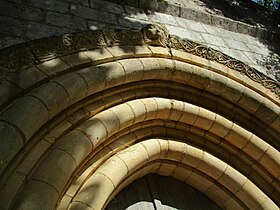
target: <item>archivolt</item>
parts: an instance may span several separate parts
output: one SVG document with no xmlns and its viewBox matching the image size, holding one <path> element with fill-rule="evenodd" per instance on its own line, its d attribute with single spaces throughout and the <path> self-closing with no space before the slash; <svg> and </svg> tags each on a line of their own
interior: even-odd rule
<svg viewBox="0 0 280 210">
<path fill-rule="evenodd" d="M 96 153 L 105 153 L 103 147 L 109 144 L 127 144 L 121 140 L 124 139 L 130 141 L 145 139 L 148 133 L 143 127 L 152 124 L 149 126 L 162 122 L 165 129 L 174 128 L 164 132 L 159 132 L 154 127 L 153 135 L 158 136 L 168 136 L 175 137 L 179 134 L 185 141 L 193 142 L 196 146 L 203 147 L 207 150 L 211 148 L 214 154 L 220 154 L 223 159 L 232 164 L 236 165 L 237 169 L 246 173 L 250 176 L 255 175 L 253 181 L 261 187 L 264 191 L 277 199 L 278 195 L 274 191 L 273 183 L 280 173 L 272 166 L 279 165 L 277 158 L 279 155 L 278 151 L 253 134 L 217 114 L 197 106 L 179 101 L 169 99 L 155 98 L 146 98 L 127 102 L 104 111 L 97 114 L 60 139 L 46 155 L 36 168 L 27 184 L 23 190 L 21 199 L 19 200 L 18 209 L 27 208 L 30 204 L 26 202 L 38 194 L 41 183 L 48 183 L 44 188 L 54 189 L 51 197 L 59 196 L 64 191 L 71 174 L 77 173 L 78 168 L 84 164 L 86 159 L 91 157 L 95 159 L 103 156 Z M 56 199 L 51 200 L 47 196 L 45 200 L 41 198 L 38 201 L 42 207 L 47 202 L 49 206 L 55 206 Z M 130 130 L 129 134 L 122 138 L 115 136 L 121 131 L 128 128 Z M 55 171 L 59 172 L 51 176 L 46 173 L 46 168 L 50 168 Z M 258 156 L 252 151 L 260 151 L 262 161 L 259 161 L 260 156 Z M 218 180 L 221 174 L 211 178 Z M 259 207 L 265 199 L 253 207 Z M 242 162 L 233 156 L 238 155 Z M 107 150 L 108 154 L 112 155 L 109 148 Z M 263 171 L 265 175 L 259 174 L 259 171 Z M 171 120 L 175 123 L 166 123 Z M 136 138 L 141 134 L 141 138 Z M 116 150 L 122 148 L 113 148 Z M 225 167 L 221 173 L 227 168 Z M 252 169 L 250 167 L 254 165 Z"/>
<path fill-rule="evenodd" d="M 116 193 L 132 181 L 148 173 L 158 173 L 174 177 L 187 182 L 203 192 L 225 208 L 276 209 L 280 202 L 279 182 L 280 172 L 279 138 L 280 134 L 279 100 L 274 93 L 243 75 L 216 62 L 207 60 L 185 52 L 161 46 L 140 45 L 123 47 L 109 46 L 81 52 L 50 60 L 29 68 L 17 76 L 26 78 L 17 84 L 21 89 L 19 98 L 17 94 L 6 99 L 1 106 L 0 122 L 1 142 L 0 155 L 1 159 L 0 202 L 1 208 L 30 209 L 51 209 L 55 208 L 102 209 Z M 92 188 L 98 193 L 97 184 L 108 193 L 98 200 L 84 200 L 83 193 Z M 121 167 L 121 174 L 116 174 L 110 164 L 117 162 L 116 167 Z M 133 153 L 132 148 L 140 150 L 144 153 Z M 113 170 L 107 175 L 106 169 Z M 14 82 L 14 77 L 6 80 Z M 196 182 L 201 178 L 204 182 Z M 131 158 L 136 161 L 129 162 Z"/>
<path fill-rule="evenodd" d="M 167 176 L 172 176 L 193 186 L 203 192 L 215 201 L 225 208 L 242 208 L 257 209 L 260 204 L 260 198 L 269 203 L 273 202 L 268 198 L 253 184 L 245 177 L 228 165 L 222 161 L 217 159 L 208 153 L 186 144 L 172 140 L 152 139 L 136 144 L 116 154 L 99 167 L 94 174 L 88 178 L 72 201 L 69 209 L 79 209 L 80 204 L 86 204 L 90 206 L 94 209 L 104 209 L 104 204 L 109 202 L 112 197 L 128 184 L 134 180 L 149 173 L 157 173 Z M 239 191 L 243 191 L 243 193 L 235 193 Z M 273 207 L 277 210 L 277 205 Z"/>
</svg>

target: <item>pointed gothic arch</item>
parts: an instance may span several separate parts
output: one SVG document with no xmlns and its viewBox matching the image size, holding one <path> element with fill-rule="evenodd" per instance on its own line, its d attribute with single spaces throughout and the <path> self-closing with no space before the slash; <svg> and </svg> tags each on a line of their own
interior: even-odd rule
<svg viewBox="0 0 280 210">
<path fill-rule="evenodd" d="M 0 207 L 6 209 L 65 209 L 104 209 L 112 197 L 132 181 L 148 173 L 158 173 L 190 183 L 224 208 L 277 209 L 280 204 L 279 178 L 280 172 L 279 138 L 280 134 L 279 83 L 270 79 L 239 61 L 210 48 L 168 34 L 166 30 L 157 26 L 150 25 L 140 31 L 130 30 L 84 32 L 30 42 L 25 45 L 2 50 L 0 57 L 2 74 L 1 85 L 4 90 L 1 94 L 0 132 L 2 136 L 0 154 L 1 159 L 0 200 Z M 99 195 L 99 188 L 106 192 Z M 189 156 L 191 160 L 185 160 L 184 156 Z M 85 195 L 88 189 L 92 194 Z M 151 158 L 154 151 L 156 158 Z M 197 179 L 204 179 L 200 184 Z"/>
</svg>

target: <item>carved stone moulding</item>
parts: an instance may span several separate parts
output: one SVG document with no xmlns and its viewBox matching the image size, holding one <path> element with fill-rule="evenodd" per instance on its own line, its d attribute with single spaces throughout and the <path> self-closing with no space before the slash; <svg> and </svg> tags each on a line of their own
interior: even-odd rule
<svg viewBox="0 0 280 210">
<path fill-rule="evenodd" d="M 221 64 L 239 72 L 245 75 L 254 81 L 269 89 L 279 97 L 280 97 L 280 82 L 273 80 L 249 66 L 223 53 L 201 44 L 172 35 L 170 35 L 166 28 L 156 24 L 149 24 L 141 30 L 131 30 L 129 29 L 100 31 L 88 31 L 47 38 L 32 41 L 25 44 L 20 44 L 4 49 L 0 51 L 0 83 L 10 75 L 28 68 L 29 67 L 56 58 L 82 51 L 99 48 L 115 46 L 136 46 L 143 45 L 158 46 L 172 49 L 181 50 L 186 52 Z"/>
<path fill-rule="evenodd" d="M 33 65 L 36 64 L 34 55 L 27 45 L 23 44 L 20 44 L 0 51 L 0 83 L 11 74 L 15 74 L 15 73 L 23 70 L 28 68 Z"/>
</svg>

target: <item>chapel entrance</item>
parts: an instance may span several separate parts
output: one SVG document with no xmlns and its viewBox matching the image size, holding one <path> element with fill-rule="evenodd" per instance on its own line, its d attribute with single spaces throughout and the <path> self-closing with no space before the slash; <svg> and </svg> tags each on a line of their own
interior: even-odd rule
<svg viewBox="0 0 280 210">
<path fill-rule="evenodd" d="M 221 208 L 211 200 L 199 191 L 190 186 L 185 183 L 176 180 L 170 177 L 159 176 L 155 174 L 151 174 L 141 178 L 130 185 L 119 193 L 109 204 L 106 209 L 109 210 L 176 210 L 174 209 L 183 210 L 220 210 Z"/>
</svg>

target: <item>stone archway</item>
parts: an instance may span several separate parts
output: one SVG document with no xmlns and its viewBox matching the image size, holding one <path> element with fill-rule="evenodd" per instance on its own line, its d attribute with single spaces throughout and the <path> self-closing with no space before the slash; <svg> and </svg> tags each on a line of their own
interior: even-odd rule
<svg viewBox="0 0 280 210">
<path fill-rule="evenodd" d="M 192 187 L 187 184 L 177 180 L 171 177 L 166 176 L 162 176 L 155 174 L 150 174 L 138 179 L 132 183 L 127 187 L 117 194 L 106 207 L 106 210 L 131 209 L 148 209 L 152 210 L 159 209 L 167 209 L 171 210 L 173 209 L 190 210 L 194 209 L 199 210 L 209 209 L 210 210 L 221 210 L 221 208 L 201 192 Z"/>
<path fill-rule="evenodd" d="M 6 81 L 1 84 L 5 89 L 2 93 L 0 120 L 1 144 L 1 179 L 0 202 L 1 208 L 30 209 L 104 209 L 112 197 L 132 181 L 148 173 L 159 173 L 191 184 L 224 208 L 265 209 L 277 209 L 280 203 L 279 182 L 280 171 L 279 162 L 279 137 L 280 133 L 279 84 L 240 62 L 210 48 L 168 34 L 166 30 L 154 25 L 149 25 L 141 31 L 126 30 L 88 32 L 32 42 L 26 47 L 5 50 L 1 54 L 3 77 Z"/>
</svg>

